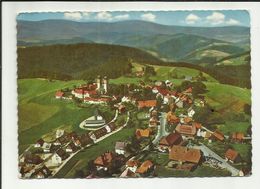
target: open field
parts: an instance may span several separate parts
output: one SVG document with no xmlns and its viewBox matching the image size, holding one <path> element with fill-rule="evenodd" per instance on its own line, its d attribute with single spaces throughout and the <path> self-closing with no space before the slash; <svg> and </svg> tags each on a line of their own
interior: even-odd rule
<svg viewBox="0 0 260 189">
<path fill-rule="evenodd" d="M 48 82 L 47 80 L 37 79 L 25 79 L 21 80 L 18 80 L 19 104 L 18 103 L 19 113 L 18 112 L 19 120 L 18 122 L 19 126 L 18 130 L 19 134 L 19 154 L 31 144 L 35 143 L 39 138 L 43 137 L 50 138 L 49 135 L 53 135 L 57 128 L 62 128 L 68 131 L 74 130 L 78 132 L 85 132 L 78 127 L 79 123 L 83 120 L 92 115 L 93 110 L 96 106 L 92 105 L 88 105 L 87 108 L 81 108 L 76 106 L 74 102 L 71 101 L 55 99 L 55 91 L 64 88 L 69 87 L 73 87 L 73 85 L 78 85 L 84 81 L 70 81 L 66 82 L 58 81 Z M 34 87 L 30 88 L 31 84 Z"/>
</svg>

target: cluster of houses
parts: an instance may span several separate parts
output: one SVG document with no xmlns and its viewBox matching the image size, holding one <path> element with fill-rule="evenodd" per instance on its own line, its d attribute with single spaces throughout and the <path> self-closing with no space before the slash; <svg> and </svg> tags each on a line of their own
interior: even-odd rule
<svg viewBox="0 0 260 189">
<path fill-rule="evenodd" d="M 115 123 L 111 122 L 103 127 L 91 132 L 79 135 L 75 132 L 66 133 L 66 131 L 58 129 L 56 132 L 56 139 L 51 142 L 45 142 L 42 138 L 38 139 L 32 148 L 36 150 L 35 151 L 29 150 L 23 154 L 19 161 L 19 166 L 20 174 L 21 178 L 47 178 L 52 176 L 52 172 L 57 168 L 67 159 L 71 156 L 71 154 L 75 153 L 81 149 L 91 145 L 95 142 L 102 137 L 115 130 L 117 127 Z"/>
<path fill-rule="evenodd" d="M 106 103 L 111 100 L 111 97 L 104 95 L 107 94 L 108 88 L 108 80 L 106 76 L 105 75 L 102 79 L 99 75 L 96 79 L 96 82 L 89 84 L 84 84 L 80 86 L 73 89 L 70 93 L 62 91 L 62 90 L 57 91 L 55 95 L 56 99 L 67 99 L 72 100 L 73 96 L 76 98 L 81 99 L 84 103 L 93 104 L 102 104 Z"/>
<path fill-rule="evenodd" d="M 126 150 L 127 142 L 118 141 L 115 145 L 115 150 L 113 151 L 107 151 L 94 159 L 94 167 L 95 165 L 97 171 L 110 171 L 110 173 L 112 168 L 113 170 L 113 162 L 116 162 L 116 164 L 120 170 L 118 177 L 122 177 L 124 178 L 131 177 L 129 178 L 138 177 L 142 177 L 150 175 L 152 175 L 155 168 L 155 164 L 151 161 L 150 160 L 146 160 L 142 162 L 133 158 L 127 159 L 130 155 Z M 88 178 L 92 178 L 94 177 L 93 173 L 86 177 Z M 97 177 L 97 175 L 94 176 Z"/>
<path fill-rule="evenodd" d="M 118 109 L 119 113 L 123 113 L 127 110 L 123 102 L 130 102 L 135 105 L 139 110 L 144 109 L 149 109 L 149 118 L 148 127 L 144 129 L 138 128 L 135 132 L 136 139 L 150 139 L 160 124 L 159 118 L 160 114 L 160 110 L 164 106 L 168 107 L 166 117 L 167 125 L 173 129 L 167 135 L 162 137 L 156 147 L 161 152 L 168 153 L 169 157 L 168 167 L 177 170 L 187 170 L 192 171 L 205 160 L 202 152 L 198 149 L 193 148 L 188 145 L 189 142 L 198 138 L 202 138 L 210 143 L 213 141 L 218 141 L 223 142 L 228 138 L 232 141 L 242 143 L 246 138 L 243 133 L 237 132 L 231 134 L 233 135 L 226 137 L 220 130 L 211 131 L 206 128 L 200 123 L 194 120 L 195 110 L 194 106 L 201 107 L 205 106 L 205 100 L 202 98 L 198 99 L 194 99 L 192 93 L 192 87 L 188 87 L 185 91 L 179 92 L 171 90 L 173 83 L 166 81 L 156 81 L 152 86 L 142 85 L 147 89 L 151 90 L 155 97 L 139 100 L 130 96 L 124 96 L 119 103 L 113 106 Z M 24 160 L 20 162 L 20 172 L 23 177 L 44 178 L 51 176 L 51 172 L 48 167 L 59 166 L 64 161 L 69 158 L 71 153 L 77 152 L 78 150 L 94 143 L 101 138 L 115 130 L 118 127 L 113 122 L 86 134 L 78 135 L 75 132 L 71 133 L 66 133 L 61 131 L 57 131 L 56 141 L 47 144 L 43 139 L 39 139 L 35 145 L 35 148 L 41 149 L 42 153 L 51 153 L 51 156 L 44 159 L 39 155 L 30 153 L 24 155 Z M 122 170 L 120 177 L 140 177 L 153 174 L 156 166 L 151 160 L 146 160 L 141 162 L 132 158 L 127 160 L 129 155 L 126 150 L 127 142 L 117 142 L 115 145 L 115 152 L 107 151 L 94 159 L 94 164 L 97 170 L 109 171 L 116 161 L 121 166 Z M 80 86 L 71 91 L 71 95 L 77 98 L 82 99 L 84 103 L 97 104 L 107 103 L 113 97 L 106 96 L 108 85 L 108 81 L 105 76 L 102 80 L 99 76 L 94 83 Z M 240 154 L 233 149 L 228 149 L 225 154 L 225 160 L 234 163 L 241 161 Z M 68 99 L 72 99 L 72 96 L 67 96 L 61 91 L 57 91 L 56 98 Z M 142 77 L 144 72 L 136 72 L 137 77 Z M 158 99 L 162 99 L 161 107 L 158 107 Z M 183 109 L 182 113 L 177 113 L 175 109 Z M 33 165 L 30 170 L 28 165 Z"/>
</svg>

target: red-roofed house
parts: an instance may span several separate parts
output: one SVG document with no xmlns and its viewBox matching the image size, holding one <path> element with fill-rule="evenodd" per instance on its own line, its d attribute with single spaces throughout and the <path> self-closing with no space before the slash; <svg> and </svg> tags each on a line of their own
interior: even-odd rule
<svg viewBox="0 0 260 189">
<path fill-rule="evenodd" d="M 57 91 L 55 95 L 56 100 L 57 99 L 61 99 L 64 95 L 64 92 L 60 91 Z"/>
<path fill-rule="evenodd" d="M 156 100 L 147 100 L 143 101 L 137 101 L 138 105 L 138 107 L 139 109 L 147 107 L 149 108 L 157 106 L 156 105 Z"/>
<path fill-rule="evenodd" d="M 176 131 L 182 135 L 187 137 L 192 138 L 194 137 L 196 133 L 196 129 L 195 125 L 184 125 L 178 124 L 175 130 Z"/>
<path fill-rule="evenodd" d="M 105 152 L 105 153 L 98 157 L 94 160 L 94 163 L 98 170 L 104 169 L 107 170 L 111 164 L 112 161 L 114 156 L 111 152 Z"/>
</svg>

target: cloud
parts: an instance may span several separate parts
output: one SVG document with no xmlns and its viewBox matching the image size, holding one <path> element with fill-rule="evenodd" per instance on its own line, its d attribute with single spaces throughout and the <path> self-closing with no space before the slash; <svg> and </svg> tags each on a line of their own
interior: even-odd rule
<svg viewBox="0 0 260 189">
<path fill-rule="evenodd" d="M 146 13 L 141 15 L 141 19 L 149 21 L 155 21 L 156 17 L 157 16 L 151 13 Z"/>
<path fill-rule="evenodd" d="M 82 18 L 82 14 L 79 12 L 66 12 L 65 14 L 64 12 L 64 17 L 65 19 L 74 20 L 81 20 Z"/>
<path fill-rule="evenodd" d="M 200 20 L 201 18 L 198 16 L 194 14 L 189 14 L 186 18 L 185 20 L 187 24 L 194 24 Z"/>
<path fill-rule="evenodd" d="M 88 18 L 90 15 L 90 13 L 88 12 L 83 12 L 82 15 L 84 18 Z"/>
<path fill-rule="evenodd" d="M 226 24 L 231 25 L 239 25 L 240 23 L 240 21 L 236 20 L 231 18 L 232 19 L 227 20 L 226 23 Z"/>
<path fill-rule="evenodd" d="M 101 20 L 112 20 L 112 15 L 110 13 L 106 12 L 99 12 L 98 14 L 97 12 L 96 19 Z"/>
<path fill-rule="evenodd" d="M 212 24 L 212 25 L 216 25 L 221 24 L 225 22 L 225 15 L 219 12 L 213 12 L 212 14 L 206 17 L 206 20 Z"/>
<path fill-rule="evenodd" d="M 114 17 L 114 19 L 121 20 L 128 19 L 129 18 L 129 14 L 125 14 L 121 15 L 118 15 Z"/>
</svg>

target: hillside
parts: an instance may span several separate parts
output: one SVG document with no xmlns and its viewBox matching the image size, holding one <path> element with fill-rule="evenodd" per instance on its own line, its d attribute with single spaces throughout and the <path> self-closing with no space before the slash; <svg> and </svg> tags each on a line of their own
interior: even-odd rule
<svg viewBox="0 0 260 189">
<path fill-rule="evenodd" d="M 25 41 L 49 40 L 60 39 L 70 39 L 76 37 L 88 38 L 89 34 L 96 34 L 102 36 L 102 34 L 116 34 L 145 35 L 154 35 L 161 34 L 170 35 L 180 33 L 196 35 L 211 38 L 225 40 L 236 42 L 249 39 L 250 31 L 248 27 L 235 26 L 217 27 L 196 27 L 174 26 L 164 25 L 158 24 L 151 22 L 134 20 L 126 21 L 122 21 L 110 23 L 104 22 L 79 22 L 64 20 L 54 20 L 32 21 L 25 21 L 17 20 L 17 28 L 18 32 L 17 34 L 18 40 Z"/>
<path fill-rule="evenodd" d="M 95 44 L 76 44 L 72 45 L 57 45 L 36 47 L 18 48 L 18 78 L 25 78 L 42 77 L 56 79 L 67 79 L 78 78 L 91 79 L 95 78 L 97 74 L 106 75 L 111 78 L 115 78 L 120 76 L 129 72 L 129 63 L 132 61 L 146 63 L 153 63 L 161 61 L 146 52 L 133 48 L 113 45 Z"/>
<path fill-rule="evenodd" d="M 201 63 L 201 58 L 203 63 L 211 63 L 227 56 L 242 52 L 249 48 L 249 29 L 244 27 L 239 27 L 235 26 L 229 27 L 210 27 L 206 28 L 175 26 L 169 26 L 153 23 L 141 21 L 125 21 L 112 23 L 92 22 L 77 22 L 61 20 L 47 20 L 43 21 L 32 22 L 26 21 L 18 21 L 17 27 L 18 31 L 17 35 L 18 41 L 18 46 L 37 46 L 57 44 L 95 43 L 110 44 L 120 45 L 138 48 L 146 51 L 154 55 L 162 60 L 171 61 L 184 61 L 192 63 Z M 240 43 L 241 39 L 244 43 Z M 237 42 L 235 43 L 229 41 L 231 41 Z"/>
</svg>

